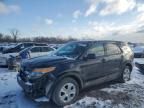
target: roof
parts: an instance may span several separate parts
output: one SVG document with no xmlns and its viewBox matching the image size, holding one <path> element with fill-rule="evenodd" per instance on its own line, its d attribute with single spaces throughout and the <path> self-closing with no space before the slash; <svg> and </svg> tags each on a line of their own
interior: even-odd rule
<svg viewBox="0 0 144 108">
<path fill-rule="evenodd" d="M 94 43 L 98 42 L 107 43 L 120 43 L 118 44 L 127 43 L 125 42 L 119 41 L 107 40 L 83 40 L 81 41 L 71 41 L 74 42 L 82 42 L 86 43 L 89 42 Z"/>
</svg>

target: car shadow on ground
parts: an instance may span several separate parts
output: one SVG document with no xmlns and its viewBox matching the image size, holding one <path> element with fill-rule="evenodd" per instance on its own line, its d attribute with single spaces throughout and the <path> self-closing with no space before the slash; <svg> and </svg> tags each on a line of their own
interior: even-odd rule
<svg viewBox="0 0 144 108">
<path fill-rule="evenodd" d="M 0 68 L 8 68 L 8 66 L 0 66 Z"/>
</svg>

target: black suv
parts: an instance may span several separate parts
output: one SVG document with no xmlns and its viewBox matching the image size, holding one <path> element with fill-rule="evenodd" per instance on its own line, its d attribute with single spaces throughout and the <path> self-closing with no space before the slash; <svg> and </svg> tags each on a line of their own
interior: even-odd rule
<svg viewBox="0 0 144 108">
<path fill-rule="evenodd" d="M 76 98 L 80 91 L 86 87 L 99 84 L 110 81 L 115 80 L 117 80 L 123 82 L 130 80 L 130 75 L 132 70 L 133 54 L 131 50 L 127 44 L 122 42 L 114 41 L 77 41 L 75 42 L 71 42 L 65 45 L 59 49 L 50 56 L 44 56 L 31 59 L 30 59 L 26 61 L 21 64 L 19 72 L 17 76 L 17 79 L 19 84 L 24 90 L 27 95 L 34 99 L 40 99 L 39 97 L 45 96 L 48 100 L 51 99 L 59 106 L 63 106 L 74 102 Z"/>
</svg>

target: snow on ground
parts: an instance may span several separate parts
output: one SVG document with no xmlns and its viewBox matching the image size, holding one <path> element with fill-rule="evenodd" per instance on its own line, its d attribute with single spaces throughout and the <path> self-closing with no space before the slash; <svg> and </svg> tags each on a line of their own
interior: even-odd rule
<svg viewBox="0 0 144 108">
<path fill-rule="evenodd" d="M 135 61 L 133 62 L 137 62 L 141 64 L 144 64 L 144 58 L 137 58 L 133 60 Z"/>
<path fill-rule="evenodd" d="M 134 67 L 131 77 L 131 81 L 128 82 L 123 84 L 121 83 L 110 83 L 97 86 L 87 89 L 81 92 L 79 97 L 78 98 L 78 99 L 74 104 L 63 107 L 66 108 L 144 108 L 144 75 L 141 74 L 136 67 Z M 17 83 L 16 78 L 16 74 L 18 73 L 9 71 L 5 68 L 0 68 L 0 108 L 59 108 L 52 103 L 53 102 L 45 103 L 37 103 L 31 100 L 25 96 L 22 90 Z M 144 62 L 144 59 L 136 59 L 133 61 L 142 62 L 140 63 Z"/>
</svg>

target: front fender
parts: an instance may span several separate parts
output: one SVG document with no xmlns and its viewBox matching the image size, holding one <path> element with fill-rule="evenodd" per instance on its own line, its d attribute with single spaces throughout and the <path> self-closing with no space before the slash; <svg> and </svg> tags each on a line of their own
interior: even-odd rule
<svg viewBox="0 0 144 108">
<path fill-rule="evenodd" d="M 70 72 L 64 72 L 59 75 L 59 80 L 60 80 L 66 77 L 71 77 L 75 79 L 78 83 L 80 85 L 80 89 L 83 88 L 83 80 L 82 80 L 80 72 L 77 72 L 74 71 Z"/>
<path fill-rule="evenodd" d="M 57 76 L 56 77 L 55 82 L 54 80 L 52 81 L 50 86 L 48 87 L 49 91 L 49 93 L 47 95 L 48 98 L 52 98 L 51 97 L 55 88 L 60 81 L 64 78 L 69 77 L 73 78 L 77 81 L 80 86 L 79 85 L 80 89 L 82 89 L 84 84 L 83 85 L 83 80 L 81 78 L 79 73 L 77 72 L 64 72 L 62 73 Z"/>
</svg>

